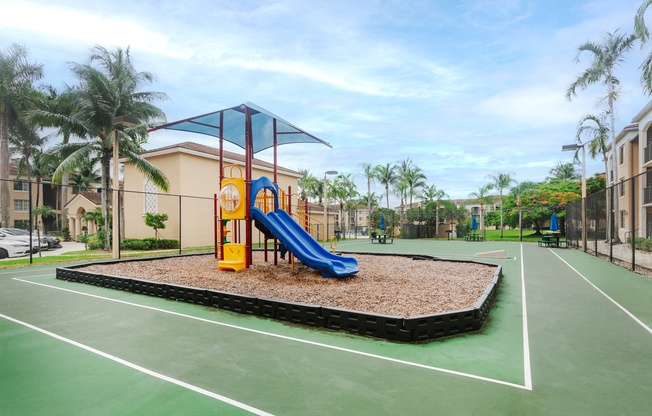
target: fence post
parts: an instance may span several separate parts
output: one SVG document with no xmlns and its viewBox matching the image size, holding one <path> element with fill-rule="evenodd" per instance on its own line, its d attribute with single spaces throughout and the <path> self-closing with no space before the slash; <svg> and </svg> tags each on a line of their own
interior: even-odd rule
<svg viewBox="0 0 652 416">
<path fill-rule="evenodd" d="M 31 180 L 28 184 L 28 198 L 29 202 L 28 203 L 29 207 L 28 212 L 29 217 L 28 219 L 29 231 L 30 235 L 29 242 L 29 263 L 33 265 L 33 241 L 32 237 L 33 227 L 32 206 L 33 202 L 32 197 L 32 183 Z M 39 242 L 39 253 L 40 251 L 40 240 Z M 7 227 L 10 227 L 10 224 L 6 224 Z"/>
<path fill-rule="evenodd" d="M 179 196 L 179 254 L 182 254 L 182 205 L 182 198 L 180 194 Z"/>
<path fill-rule="evenodd" d="M 631 216 L 631 227 L 632 231 L 631 235 L 632 241 L 632 271 L 635 271 L 636 267 L 636 213 L 636 180 L 638 176 L 631 178 L 631 210 L 630 208 Z"/>
</svg>

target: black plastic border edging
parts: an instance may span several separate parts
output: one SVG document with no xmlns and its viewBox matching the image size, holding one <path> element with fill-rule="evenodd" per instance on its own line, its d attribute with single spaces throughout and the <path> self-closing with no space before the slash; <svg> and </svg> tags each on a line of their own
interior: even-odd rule
<svg viewBox="0 0 652 416">
<path fill-rule="evenodd" d="M 354 254 L 409 257 L 415 260 L 472 263 L 496 267 L 492 280 L 472 308 L 463 310 L 408 318 L 390 316 L 272 299 L 258 298 L 250 296 L 143 280 L 81 271 L 77 269 L 96 264 L 103 264 L 130 261 L 144 261 L 180 257 L 179 255 L 116 260 L 88 263 L 56 269 L 56 279 L 88 284 L 173 300 L 214 307 L 239 313 L 253 315 L 311 326 L 339 330 L 361 335 L 401 342 L 411 342 L 424 341 L 478 330 L 487 318 L 492 304 L 496 297 L 498 285 L 502 274 L 502 266 L 494 264 L 472 261 L 442 259 L 434 257 L 383 253 L 350 253 Z M 206 255 L 203 253 L 180 256 Z"/>
</svg>

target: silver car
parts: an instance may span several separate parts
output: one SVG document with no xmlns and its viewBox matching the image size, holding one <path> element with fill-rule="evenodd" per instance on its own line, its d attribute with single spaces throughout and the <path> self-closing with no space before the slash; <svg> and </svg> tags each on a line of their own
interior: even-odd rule
<svg viewBox="0 0 652 416">
<path fill-rule="evenodd" d="M 40 235 L 41 243 L 41 250 L 49 250 L 62 247 L 59 238 L 42 234 Z M 5 232 L 5 233 L 17 236 L 25 236 L 29 235 L 28 231 L 22 229 L 14 228 L 0 228 L 0 232 Z M 47 244 L 48 248 L 43 248 L 43 239 Z M 36 234 L 32 234 L 33 239 L 37 238 Z"/>
<path fill-rule="evenodd" d="M 20 229 L 14 228 L 0 228 L 0 236 L 4 235 L 4 236 L 24 241 L 28 244 L 31 236 L 32 242 L 32 246 L 33 252 L 37 252 L 41 250 L 48 250 L 48 245 L 47 241 L 42 237 L 39 241 L 38 237 L 31 235 L 28 231 Z"/>
<path fill-rule="evenodd" d="M 28 255 L 30 250 L 28 241 L 20 240 L 5 236 L 0 236 L 0 260 L 9 257 L 18 257 Z"/>
</svg>

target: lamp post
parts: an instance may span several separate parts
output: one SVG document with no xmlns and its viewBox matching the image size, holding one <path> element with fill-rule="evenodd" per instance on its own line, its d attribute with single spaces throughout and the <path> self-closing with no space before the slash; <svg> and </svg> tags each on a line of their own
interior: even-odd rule
<svg viewBox="0 0 652 416">
<path fill-rule="evenodd" d="M 112 259 L 120 259 L 119 242 L 119 195 L 119 169 L 118 165 L 119 153 L 119 147 L 118 130 L 120 130 L 136 126 L 139 122 L 137 119 L 125 116 L 120 116 L 113 119 L 114 132 L 113 143 L 113 173 L 112 186 L 113 190 L 112 209 L 113 213 L 112 232 Z"/>
<path fill-rule="evenodd" d="M 337 171 L 331 170 L 325 172 L 323 181 L 324 199 L 323 203 L 324 205 L 324 235 L 323 244 L 325 244 L 325 242 L 328 238 L 328 233 L 327 235 L 328 230 L 327 219 L 327 175 L 337 175 L 338 173 Z"/>
<path fill-rule="evenodd" d="M 581 148 L 582 150 L 582 183 L 581 187 L 582 197 L 581 211 L 582 233 L 582 243 L 583 249 L 586 253 L 587 248 L 586 233 L 587 224 L 586 223 L 586 174 L 585 151 L 585 144 L 578 144 L 562 145 L 562 151 L 575 151 Z"/>
</svg>

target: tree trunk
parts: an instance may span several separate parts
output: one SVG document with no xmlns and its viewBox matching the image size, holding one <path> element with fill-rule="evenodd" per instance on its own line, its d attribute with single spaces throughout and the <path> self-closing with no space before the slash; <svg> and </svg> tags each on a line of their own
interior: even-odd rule
<svg viewBox="0 0 652 416">
<path fill-rule="evenodd" d="M 2 227 L 10 227 L 10 202 L 9 173 L 9 154 L 8 123 L 9 121 L 6 112 L 6 106 L 4 103 L 0 103 L 0 219 Z"/>
<path fill-rule="evenodd" d="M 371 220 L 370 216 L 371 212 L 370 187 L 370 182 L 368 179 L 368 184 L 367 211 L 367 222 L 366 227 L 367 225 L 368 232 L 370 232 L 371 224 Z"/>
<path fill-rule="evenodd" d="M 608 84 L 608 100 L 611 136 L 611 144 L 612 164 L 613 176 L 612 178 L 614 186 L 611 190 L 617 195 L 613 195 L 613 206 L 611 207 L 611 211 L 608 215 L 609 223 L 614 222 L 614 235 L 611 235 L 611 227 L 608 227 L 607 235 L 610 235 L 610 240 L 610 241 L 619 242 L 618 224 L 617 220 L 619 212 L 618 210 L 619 205 L 618 196 L 616 191 L 619 181 L 618 168 L 615 127 L 615 119 L 613 97 L 613 84 L 610 77 Z"/>
<path fill-rule="evenodd" d="M 389 205 L 388 194 L 389 191 L 388 190 L 389 186 L 387 185 L 385 186 L 386 192 L 386 201 L 387 209 L 389 209 Z"/>
<path fill-rule="evenodd" d="M 102 214 L 104 217 L 104 231 L 105 235 L 104 242 L 104 250 L 109 251 L 111 250 L 111 242 L 109 222 L 109 208 L 111 204 L 112 197 L 109 184 L 110 180 L 110 161 L 112 153 L 111 149 L 104 149 L 101 162 L 102 166 L 102 173 L 101 184 L 103 192 L 102 193 Z"/>
<path fill-rule="evenodd" d="M 67 210 L 66 206 L 68 202 L 68 197 L 67 199 L 70 173 L 66 173 L 62 176 L 61 185 L 60 201 L 61 215 L 61 228 L 68 227 L 68 223 Z M 62 144 L 68 144 L 70 135 L 68 134 L 64 134 Z"/>
<path fill-rule="evenodd" d="M 500 202 L 501 206 L 500 211 L 500 238 L 503 238 L 503 201 L 502 190 L 501 188 L 500 195 Z"/>
</svg>

